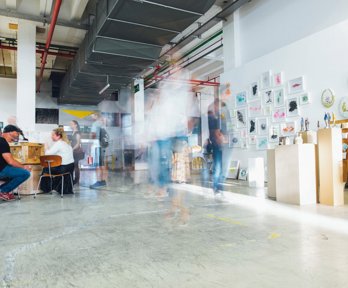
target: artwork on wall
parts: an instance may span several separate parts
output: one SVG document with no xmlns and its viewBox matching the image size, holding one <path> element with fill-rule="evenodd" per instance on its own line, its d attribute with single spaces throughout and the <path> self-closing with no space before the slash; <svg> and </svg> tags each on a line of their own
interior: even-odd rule
<svg viewBox="0 0 348 288">
<path fill-rule="evenodd" d="M 40 108 L 36 108 L 35 121 L 36 124 L 59 124 L 59 109 L 52 109 Z"/>
<path fill-rule="evenodd" d="M 265 117 L 266 116 L 270 116 L 272 113 L 272 106 L 265 106 L 263 109 Z"/>
<path fill-rule="evenodd" d="M 339 112 L 342 117 L 347 118 L 348 118 L 348 97 L 343 97 L 340 102 L 339 107 Z"/>
<path fill-rule="evenodd" d="M 237 122 L 237 128 L 243 128 L 247 126 L 247 112 L 246 108 L 242 108 L 244 109 L 237 109 L 236 113 L 237 119 L 236 118 Z"/>
<path fill-rule="evenodd" d="M 304 86 L 304 78 L 303 76 L 290 80 L 288 83 L 288 92 L 289 94 L 293 94 L 297 93 L 304 92 L 305 87 Z"/>
<path fill-rule="evenodd" d="M 247 127 L 249 135 L 256 135 L 257 133 L 257 127 L 256 118 L 249 118 L 248 121 L 248 129 Z"/>
<path fill-rule="evenodd" d="M 242 128 L 244 129 L 240 129 L 240 137 L 242 138 L 246 138 L 248 134 L 247 132 L 247 128 Z"/>
<path fill-rule="evenodd" d="M 264 105 L 271 105 L 273 102 L 273 91 L 271 90 L 266 90 L 262 92 L 263 100 Z"/>
<path fill-rule="evenodd" d="M 249 118 L 250 117 L 262 116 L 262 103 L 260 99 L 259 100 L 255 100 L 248 103 Z"/>
<path fill-rule="evenodd" d="M 267 71 L 267 72 L 262 73 L 261 78 L 261 87 L 262 89 L 266 89 L 271 87 L 271 71 Z"/>
<path fill-rule="evenodd" d="M 229 148 L 236 148 L 240 147 L 240 133 L 239 133 L 236 131 L 232 132 L 234 133 L 229 134 Z"/>
<path fill-rule="evenodd" d="M 237 179 L 239 170 L 239 166 L 240 164 L 239 160 L 234 160 L 230 162 L 230 166 L 228 176 L 228 178 L 235 179 Z"/>
<path fill-rule="evenodd" d="M 287 117 L 299 116 L 299 107 L 298 98 L 296 97 L 291 98 L 287 99 Z"/>
<path fill-rule="evenodd" d="M 247 142 L 247 138 L 240 138 L 240 148 L 245 149 L 249 148 L 248 147 Z"/>
<path fill-rule="evenodd" d="M 239 171 L 238 179 L 241 180 L 242 180 L 246 181 L 247 179 L 247 169 L 245 168 L 240 168 Z"/>
<path fill-rule="evenodd" d="M 295 135 L 296 131 L 296 122 L 294 121 L 289 122 L 281 123 L 281 134 L 284 136 L 291 136 Z"/>
<path fill-rule="evenodd" d="M 283 73 L 281 72 L 277 72 L 279 73 L 275 73 L 273 76 L 273 86 L 279 86 L 283 84 Z"/>
<path fill-rule="evenodd" d="M 285 120 L 286 118 L 286 109 L 283 107 L 278 107 L 280 108 L 275 108 L 272 113 L 272 121 L 275 122 L 280 122 Z"/>
<path fill-rule="evenodd" d="M 279 125 L 271 125 L 269 129 L 269 142 L 278 143 L 279 141 L 280 132 Z"/>
<path fill-rule="evenodd" d="M 256 139 L 257 139 L 256 135 L 250 135 L 249 140 L 249 145 L 256 145 Z"/>
<path fill-rule="evenodd" d="M 274 99 L 274 107 L 279 107 L 284 106 L 285 102 L 285 89 L 283 88 L 278 88 L 280 89 L 275 89 L 273 93 Z"/>
<path fill-rule="evenodd" d="M 321 102 L 324 107 L 329 108 L 334 104 L 335 100 L 335 94 L 332 89 L 325 89 L 322 93 L 321 98 Z"/>
<path fill-rule="evenodd" d="M 310 100 L 310 96 L 308 92 L 306 92 L 299 95 L 299 103 L 300 105 L 304 105 L 309 104 L 311 99 Z"/>
<path fill-rule="evenodd" d="M 235 107 L 241 107 L 246 105 L 247 101 L 247 92 L 245 91 L 243 91 L 236 94 L 236 100 Z"/>
<path fill-rule="evenodd" d="M 268 133 L 268 119 L 266 118 L 259 118 L 257 121 L 257 127 L 259 135 L 267 135 Z"/>
<path fill-rule="evenodd" d="M 259 94 L 259 86 L 257 82 L 253 82 L 250 87 L 249 99 L 252 100 L 258 98 Z"/>
<path fill-rule="evenodd" d="M 256 142 L 256 149 L 259 150 L 266 150 L 268 147 L 268 137 L 266 136 L 262 136 L 264 137 L 257 137 Z"/>
</svg>

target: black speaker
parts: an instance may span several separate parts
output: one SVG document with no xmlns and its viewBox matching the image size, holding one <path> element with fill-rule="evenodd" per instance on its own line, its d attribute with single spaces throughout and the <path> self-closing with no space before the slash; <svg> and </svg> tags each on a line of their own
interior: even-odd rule
<svg viewBox="0 0 348 288">
<path fill-rule="evenodd" d="M 65 73 L 56 72 L 52 72 L 50 78 L 52 81 L 52 97 L 55 98 L 59 98 L 60 90 L 60 86 L 63 79 L 65 75 Z"/>
<path fill-rule="evenodd" d="M 113 101 L 118 101 L 119 95 L 119 91 L 117 90 L 113 92 L 110 94 L 110 100 Z"/>
</svg>

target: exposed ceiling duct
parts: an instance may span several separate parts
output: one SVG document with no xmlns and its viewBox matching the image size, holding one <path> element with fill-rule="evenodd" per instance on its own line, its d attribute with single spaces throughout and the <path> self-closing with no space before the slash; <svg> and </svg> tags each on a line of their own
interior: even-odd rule
<svg viewBox="0 0 348 288">
<path fill-rule="evenodd" d="M 123 86 L 129 85 L 134 77 L 159 58 L 163 46 L 202 16 L 214 4 L 215 0 L 177 0 L 173 1 L 161 0 L 100 0 L 97 5 L 95 18 L 69 70 L 62 83 L 59 102 L 64 103 L 96 104 L 103 100 L 103 94 L 109 94 Z M 102 96 L 98 93 L 104 89 Z"/>
</svg>

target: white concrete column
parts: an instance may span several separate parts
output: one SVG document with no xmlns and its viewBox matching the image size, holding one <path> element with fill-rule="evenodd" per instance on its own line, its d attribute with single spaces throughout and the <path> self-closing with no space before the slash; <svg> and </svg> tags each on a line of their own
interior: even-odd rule
<svg viewBox="0 0 348 288">
<path fill-rule="evenodd" d="M 18 40 L 17 63 L 17 105 L 16 113 L 18 126 L 24 131 L 35 131 L 35 117 L 36 77 L 36 27 L 34 23 L 24 20 L 19 20 L 18 25 Z"/>
</svg>

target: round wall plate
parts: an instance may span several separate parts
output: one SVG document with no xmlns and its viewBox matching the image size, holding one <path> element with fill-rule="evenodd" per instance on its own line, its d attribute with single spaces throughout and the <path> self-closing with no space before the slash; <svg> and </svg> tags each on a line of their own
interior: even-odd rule
<svg viewBox="0 0 348 288">
<path fill-rule="evenodd" d="M 347 118 L 348 118 L 348 97 L 343 97 L 340 102 L 339 107 L 339 113 L 340 113 L 342 117 Z"/>
<path fill-rule="evenodd" d="M 334 105 L 335 99 L 335 95 L 333 91 L 334 90 L 329 89 L 325 89 L 322 93 L 321 100 L 323 106 L 327 108 L 329 108 Z"/>
</svg>

